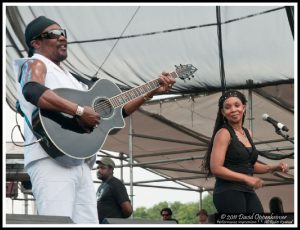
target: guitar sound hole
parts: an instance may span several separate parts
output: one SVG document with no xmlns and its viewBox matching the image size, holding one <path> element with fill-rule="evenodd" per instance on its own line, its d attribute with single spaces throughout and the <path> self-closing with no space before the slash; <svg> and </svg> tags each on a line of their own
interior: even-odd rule
<svg viewBox="0 0 300 230">
<path fill-rule="evenodd" d="M 99 113 L 101 118 L 107 118 L 111 116 L 113 112 L 113 108 L 110 102 L 106 99 L 99 99 L 95 101 L 94 106 L 94 110 L 98 113 Z"/>
</svg>

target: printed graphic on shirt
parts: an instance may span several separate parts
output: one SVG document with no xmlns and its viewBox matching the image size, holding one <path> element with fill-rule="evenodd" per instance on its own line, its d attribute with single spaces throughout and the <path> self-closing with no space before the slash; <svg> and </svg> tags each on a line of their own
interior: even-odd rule
<svg viewBox="0 0 300 230">
<path fill-rule="evenodd" d="M 105 195 L 105 193 L 108 189 L 108 185 L 107 183 L 103 183 L 98 189 L 96 194 L 96 198 L 98 202 L 101 198 L 101 196 L 102 198 L 104 193 Z"/>
</svg>

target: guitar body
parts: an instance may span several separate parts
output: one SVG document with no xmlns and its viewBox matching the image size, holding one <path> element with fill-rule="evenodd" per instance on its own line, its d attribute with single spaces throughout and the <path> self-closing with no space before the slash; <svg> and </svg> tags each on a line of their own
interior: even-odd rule
<svg viewBox="0 0 300 230">
<path fill-rule="evenodd" d="M 39 138 L 43 137 L 43 139 L 40 143 L 44 150 L 53 158 L 64 165 L 70 166 L 79 165 L 85 159 L 91 157 L 97 153 L 104 143 L 110 131 L 115 128 L 123 128 L 125 124 L 122 114 L 122 107 L 113 108 L 108 99 L 121 93 L 121 91 L 117 85 L 106 79 L 98 80 L 91 89 L 87 91 L 83 91 L 65 88 L 61 88 L 53 90 L 60 96 L 84 106 L 88 105 L 94 108 L 102 107 L 102 111 L 100 113 L 101 120 L 99 126 L 88 133 L 80 127 L 76 118 L 68 114 L 40 109 L 37 114 L 33 118 L 32 122 L 33 130 L 37 133 L 35 137 Z"/>
</svg>

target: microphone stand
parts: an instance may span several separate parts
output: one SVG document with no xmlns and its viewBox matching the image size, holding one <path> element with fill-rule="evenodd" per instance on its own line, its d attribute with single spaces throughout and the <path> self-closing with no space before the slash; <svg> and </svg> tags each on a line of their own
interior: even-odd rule
<svg viewBox="0 0 300 230">
<path fill-rule="evenodd" d="M 289 141 L 294 144 L 294 141 L 290 139 L 288 134 L 284 134 L 280 131 L 282 130 L 277 127 L 275 127 L 275 132 L 279 135 L 283 137 L 284 139 Z"/>
</svg>

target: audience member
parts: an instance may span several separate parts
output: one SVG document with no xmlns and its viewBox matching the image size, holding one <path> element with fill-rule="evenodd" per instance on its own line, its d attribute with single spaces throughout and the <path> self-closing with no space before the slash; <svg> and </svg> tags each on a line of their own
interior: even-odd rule
<svg viewBox="0 0 300 230">
<path fill-rule="evenodd" d="M 172 214 L 173 214 L 170 208 L 163 208 L 160 212 L 161 215 L 164 221 L 175 221 L 178 225 L 178 221 L 177 220 L 172 218 Z"/>
<path fill-rule="evenodd" d="M 206 210 L 205 209 L 201 209 L 197 214 L 199 222 L 199 224 L 208 224 L 208 214 Z"/>
<path fill-rule="evenodd" d="M 270 213 L 278 214 L 282 214 L 284 213 L 282 201 L 279 197 L 274 197 L 270 199 L 269 205 Z"/>
<path fill-rule="evenodd" d="M 122 181 L 117 178 L 113 176 L 115 165 L 114 161 L 108 157 L 104 157 L 99 160 L 95 161 L 98 165 L 97 176 L 98 179 L 102 180 L 102 184 L 99 187 L 96 194 L 97 200 L 97 206 L 99 223 L 104 223 L 105 218 L 128 218 L 132 214 L 133 210 L 126 188 Z"/>
</svg>

